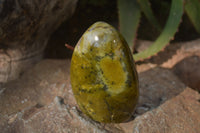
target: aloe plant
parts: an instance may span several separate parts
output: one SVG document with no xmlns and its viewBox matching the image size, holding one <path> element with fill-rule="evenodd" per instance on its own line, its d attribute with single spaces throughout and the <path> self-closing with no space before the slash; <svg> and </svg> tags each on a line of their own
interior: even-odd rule
<svg viewBox="0 0 200 133">
<path fill-rule="evenodd" d="M 198 33 L 200 33 L 200 0 L 171 0 L 171 5 L 169 11 L 169 15 L 165 23 L 164 27 L 160 24 L 156 17 L 155 13 L 153 11 L 151 5 L 156 3 L 155 7 L 157 7 L 160 3 L 160 5 L 164 5 L 164 9 L 168 8 L 168 3 L 159 0 L 155 0 L 151 2 L 150 0 L 117 0 L 119 19 L 119 29 L 122 34 L 131 48 L 132 52 L 134 51 L 134 47 L 135 41 L 137 38 L 137 33 L 140 21 L 142 15 L 141 14 L 143 13 L 147 19 L 160 33 L 160 34 L 155 40 L 150 47 L 143 51 L 138 53 L 133 53 L 133 57 L 136 61 L 145 59 L 157 54 L 157 53 L 165 48 L 170 42 L 174 37 L 176 33 L 178 30 L 179 24 L 181 23 L 183 14 L 186 13 L 191 22 Z M 107 3 L 109 3 L 109 1 L 104 0 L 100 2 L 101 1 L 93 0 L 83 0 L 81 4 L 87 3 L 87 2 L 93 5 L 101 5 L 101 6 Z M 68 48 L 73 49 L 71 47 L 67 45 Z M 144 27 L 139 27 L 142 28 Z"/>
<path fill-rule="evenodd" d="M 198 33 L 200 33 L 200 1 L 198 0 L 184 0 L 186 1 L 185 4 L 185 11 L 188 16 L 193 24 Z"/>
<path fill-rule="evenodd" d="M 133 56 L 136 61 L 144 59 L 150 57 L 154 55 L 166 47 L 166 45 L 170 43 L 178 29 L 179 25 L 181 21 L 184 10 L 190 19 L 196 30 L 200 33 L 200 1 L 198 0 L 172 0 L 171 5 L 169 16 L 163 29 L 161 29 L 161 27 L 156 18 L 151 8 L 149 0 L 118 0 L 119 18 L 120 26 L 120 30 L 122 34 L 123 34 L 129 45 L 131 48 L 134 44 L 134 41 L 132 41 L 136 39 L 138 25 L 140 20 L 141 12 L 143 12 L 146 17 L 152 25 L 162 32 L 160 34 L 158 37 L 149 48 L 139 53 L 133 54 Z"/>
<path fill-rule="evenodd" d="M 118 9 L 119 11 L 120 31 L 123 35 L 125 39 L 129 45 L 131 47 L 133 43 L 135 38 L 136 38 L 137 28 L 139 24 L 140 16 L 141 15 L 139 6 L 136 0 L 118 0 Z"/>
</svg>

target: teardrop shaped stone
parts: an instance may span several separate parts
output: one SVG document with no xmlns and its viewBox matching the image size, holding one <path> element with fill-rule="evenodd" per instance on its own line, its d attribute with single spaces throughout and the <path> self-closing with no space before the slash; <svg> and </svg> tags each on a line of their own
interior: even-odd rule
<svg viewBox="0 0 200 133">
<path fill-rule="evenodd" d="M 138 100 L 139 92 L 138 83 L 138 79 L 136 70 L 133 58 L 129 48 L 126 42 L 123 37 L 119 34 L 115 28 L 108 24 L 104 22 L 97 22 L 87 29 L 87 30 L 82 36 L 76 46 L 74 50 L 71 62 L 70 78 L 74 96 L 82 112 L 94 120 L 105 123 L 112 123 L 110 122 L 118 123 L 123 122 L 129 119 L 132 115 Z"/>
</svg>

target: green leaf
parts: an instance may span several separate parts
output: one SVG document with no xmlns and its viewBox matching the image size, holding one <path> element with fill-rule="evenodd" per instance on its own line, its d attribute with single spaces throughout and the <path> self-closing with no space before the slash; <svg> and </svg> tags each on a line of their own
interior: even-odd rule
<svg viewBox="0 0 200 133">
<path fill-rule="evenodd" d="M 161 50 L 168 44 L 175 34 L 177 30 L 183 14 L 183 0 L 172 0 L 170 12 L 168 19 L 164 28 L 162 32 L 158 38 L 156 40 L 150 47 L 143 51 L 139 53 L 133 55 L 133 56 L 136 61 L 141 60 L 156 54 L 157 53 Z"/>
<path fill-rule="evenodd" d="M 157 30 L 161 31 L 161 27 L 153 13 L 153 12 L 150 5 L 149 0 L 138 0 L 138 1 L 140 5 L 141 9 L 145 15 L 146 17 L 152 25 L 156 28 L 157 28 Z"/>
<path fill-rule="evenodd" d="M 141 15 L 139 6 L 137 2 L 137 0 L 118 0 L 119 19 L 120 31 L 124 37 L 127 42 L 130 48 L 134 43 L 134 39 L 136 38 L 136 35 L 137 29 L 139 25 L 140 15 Z"/>
<path fill-rule="evenodd" d="M 186 13 L 190 19 L 194 26 L 197 32 L 200 33 L 200 1 L 198 0 L 185 0 L 185 9 Z"/>
</svg>

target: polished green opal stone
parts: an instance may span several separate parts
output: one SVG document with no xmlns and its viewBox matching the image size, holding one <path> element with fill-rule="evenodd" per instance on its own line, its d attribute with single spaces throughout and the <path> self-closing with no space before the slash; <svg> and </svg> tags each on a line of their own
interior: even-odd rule
<svg viewBox="0 0 200 133">
<path fill-rule="evenodd" d="M 136 70 L 133 58 L 129 48 L 126 42 L 122 36 L 117 32 L 115 28 L 108 24 L 104 22 L 97 22 L 87 29 L 87 30 L 82 36 L 76 46 L 74 50 L 71 62 L 71 67 L 70 74 L 72 89 L 76 100 L 82 112 L 94 120 L 105 123 L 112 123 L 110 122 L 118 123 L 123 122 L 129 119 L 132 115 L 135 107 L 137 103 L 139 94 L 138 83 L 138 79 Z"/>
</svg>

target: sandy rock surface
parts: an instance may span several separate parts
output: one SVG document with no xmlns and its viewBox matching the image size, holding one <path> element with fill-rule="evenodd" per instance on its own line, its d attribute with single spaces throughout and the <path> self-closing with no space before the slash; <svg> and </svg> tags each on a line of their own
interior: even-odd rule
<svg viewBox="0 0 200 133">
<path fill-rule="evenodd" d="M 189 88 L 187 88 L 180 94 L 174 98 L 168 101 L 162 105 L 157 108 L 142 115 L 136 118 L 131 124 L 133 124 L 133 132 L 138 133 L 156 133 L 160 132 L 169 133 L 199 133 L 200 131 L 200 94 L 197 92 Z"/>
<path fill-rule="evenodd" d="M 14 81 L 8 83 L 4 85 L 0 95 L 0 103 L 1 123 L 3 123 L 0 127 L 2 131 L 7 132 L 15 131 L 16 132 L 76 132 L 128 132 L 134 128 L 135 121 L 133 118 L 129 123 L 103 125 L 92 120 L 83 115 L 77 106 L 71 90 L 69 78 L 69 72 L 70 60 L 43 60 L 31 69 L 25 73 L 24 73 L 22 77 Z M 140 86 L 140 100 L 135 114 L 136 120 L 141 119 L 150 111 L 155 110 L 166 101 L 180 94 L 186 88 L 184 84 L 169 70 L 155 66 L 151 64 L 145 64 L 138 67 Z"/>
<path fill-rule="evenodd" d="M 88 132 L 123 133 L 164 133 L 173 133 L 177 132 L 186 133 L 196 133 L 200 132 L 200 95 L 197 91 L 190 89 L 184 81 L 176 75 L 178 65 L 175 65 L 171 68 L 166 67 L 153 63 L 145 63 L 136 66 L 139 74 L 140 90 L 140 99 L 133 117 L 128 122 L 117 124 L 104 124 L 96 122 L 90 119 L 81 112 L 78 107 L 72 93 L 69 76 L 70 74 L 70 60 L 43 60 L 25 72 L 16 80 L 12 81 L 0 86 L 0 130 L 4 133 L 36 133 L 40 132 L 49 133 L 66 133 L 77 132 L 84 133 Z M 181 61 L 177 61 L 177 64 Z"/>
</svg>

